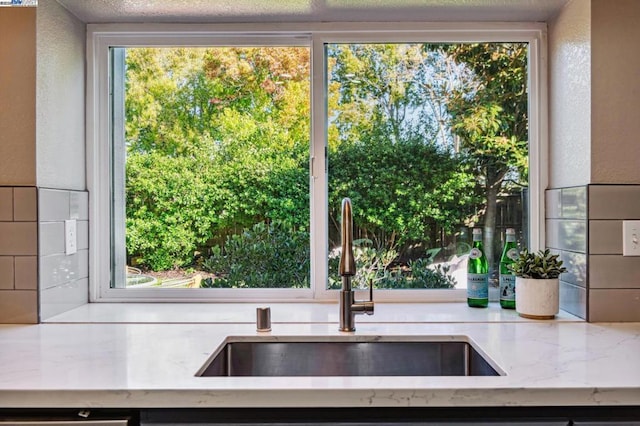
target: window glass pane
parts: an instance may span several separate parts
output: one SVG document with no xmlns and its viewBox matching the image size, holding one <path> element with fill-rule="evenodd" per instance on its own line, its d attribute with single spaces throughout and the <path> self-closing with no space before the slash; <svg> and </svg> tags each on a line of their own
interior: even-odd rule
<svg viewBox="0 0 640 426">
<path fill-rule="evenodd" d="M 125 97 L 124 95 L 126 164 L 123 186 L 125 190 L 127 287 L 296 288 L 309 287 L 309 182 L 310 118 L 309 47 L 212 47 L 208 48 L 126 48 Z"/>
<path fill-rule="evenodd" d="M 491 282 L 495 293 L 498 283 L 498 264 L 507 228 L 515 228 L 522 247 L 526 246 L 527 224 L 528 142 L 527 43 L 426 44 L 422 43 L 378 44 L 334 43 L 325 45 L 327 59 L 329 228 L 329 288 L 340 288 L 340 278 L 337 274 L 340 248 L 340 207 L 342 197 L 350 197 L 353 204 L 355 252 L 359 271 L 353 282 L 355 287 L 365 288 L 370 279 L 378 289 L 466 288 L 466 264 L 471 242 L 471 228 L 483 228 L 484 242 L 491 267 Z"/>
</svg>

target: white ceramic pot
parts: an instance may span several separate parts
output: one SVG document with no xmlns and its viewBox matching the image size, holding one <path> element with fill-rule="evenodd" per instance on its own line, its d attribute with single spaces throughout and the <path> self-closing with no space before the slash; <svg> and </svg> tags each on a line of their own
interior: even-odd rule
<svg viewBox="0 0 640 426">
<path fill-rule="evenodd" d="M 519 315 L 526 318 L 539 319 L 553 319 L 559 311 L 559 279 L 533 279 L 516 277 L 516 310 Z"/>
</svg>

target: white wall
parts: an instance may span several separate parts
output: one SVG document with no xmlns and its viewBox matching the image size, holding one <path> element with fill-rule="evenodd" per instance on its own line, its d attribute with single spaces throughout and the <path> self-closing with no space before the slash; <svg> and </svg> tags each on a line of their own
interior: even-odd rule
<svg viewBox="0 0 640 426">
<path fill-rule="evenodd" d="M 45 320 L 52 316 L 88 302 L 88 195 L 86 190 L 85 141 L 85 24 L 71 14 L 55 0 L 40 0 L 37 9 L 37 50 L 36 151 L 38 195 L 38 221 L 39 243 L 38 247 L 40 319 Z M 64 220 L 76 219 L 78 228 L 78 253 L 66 256 L 64 248 Z"/>
<path fill-rule="evenodd" d="M 67 11 L 56 0 L 40 0 L 37 9 L 37 62 L 36 139 L 37 183 L 39 187 L 73 190 L 86 190 L 85 152 L 85 25 Z"/>
<path fill-rule="evenodd" d="M 640 49 L 637 43 L 640 38 L 640 0 L 572 0 L 549 25 L 550 137 L 550 187 L 555 188 L 589 184 L 636 184 L 640 183 L 640 100 Z"/>
<path fill-rule="evenodd" d="M 549 25 L 548 49 L 549 53 L 549 134 L 550 146 L 549 187 L 556 188 L 583 185 L 590 183 L 590 174 L 592 157 L 591 144 L 591 2 L 583 0 L 572 0 Z"/>
</svg>

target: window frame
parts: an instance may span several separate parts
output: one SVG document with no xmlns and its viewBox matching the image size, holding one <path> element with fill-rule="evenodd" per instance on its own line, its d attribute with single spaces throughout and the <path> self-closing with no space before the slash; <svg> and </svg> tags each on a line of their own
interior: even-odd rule
<svg viewBox="0 0 640 426">
<path fill-rule="evenodd" d="M 87 29 L 87 180 L 90 208 L 90 302 L 193 302 L 326 301 L 337 300 L 339 291 L 327 289 L 328 178 L 326 158 L 327 128 L 325 43 L 460 42 L 525 42 L 529 44 L 528 71 L 529 111 L 529 249 L 536 250 L 544 246 L 544 190 L 547 185 L 547 78 L 546 25 L 538 23 L 427 23 L 389 22 L 379 23 L 256 24 L 222 24 L 214 25 L 192 24 L 88 24 Z M 112 236 L 111 231 L 111 143 L 118 137 L 111 122 L 112 107 L 110 89 L 111 73 L 109 55 L 111 47 L 175 46 L 286 45 L 309 45 L 311 53 L 310 89 L 311 99 L 309 172 L 310 176 L 311 289 L 126 289 L 110 287 L 114 260 L 111 255 Z M 466 300 L 465 289 L 446 290 L 376 290 L 376 301 L 420 301 L 441 302 Z"/>
</svg>

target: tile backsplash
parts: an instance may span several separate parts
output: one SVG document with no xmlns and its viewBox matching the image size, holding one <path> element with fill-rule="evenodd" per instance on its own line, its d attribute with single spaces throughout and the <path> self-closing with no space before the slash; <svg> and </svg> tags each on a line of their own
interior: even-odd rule
<svg viewBox="0 0 640 426">
<path fill-rule="evenodd" d="M 13 188 L 9 187 L 0 187 L 0 221 L 6 221 L 13 222 Z"/>
<path fill-rule="evenodd" d="M 31 187 L 0 187 L 0 323 L 35 323 L 88 302 L 88 192 L 72 191 Z M 64 220 L 76 220 L 77 230 L 77 252 L 68 256 L 65 252 Z"/>
<path fill-rule="evenodd" d="M 622 255 L 622 225 L 624 220 L 640 220 L 640 185 L 603 185 L 591 184 L 580 187 L 551 189 L 546 191 L 546 235 L 547 245 L 560 255 L 569 271 L 561 276 L 561 295 L 560 302 L 562 309 L 593 322 L 640 321 L 640 257 L 626 257 Z"/>
<path fill-rule="evenodd" d="M 567 269 L 566 273 L 562 274 L 560 284 L 560 307 L 564 310 L 584 319 L 587 319 L 587 225 L 587 186 L 580 186 L 547 190 L 545 194 L 546 202 L 546 246 L 559 255 Z"/>
<path fill-rule="evenodd" d="M 0 187 L 0 323 L 36 323 L 73 308 L 88 303 L 88 192 L 30 187 Z M 546 245 L 560 255 L 569 271 L 561 276 L 561 308 L 591 322 L 640 321 L 640 257 L 622 257 L 622 221 L 640 219 L 640 185 L 586 185 L 579 187 L 550 189 L 546 191 Z M 77 220 L 77 253 L 69 255 L 65 254 L 64 233 L 65 220 Z"/>
<path fill-rule="evenodd" d="M 589 292 L 588 302 L 589 322 L 613 321 L 640 321 L 640 257 L 626 257 L 622 255 L 622 224 L 624 220 L 640 220 L 640 185 L 589 185 L 589 206 L 588 210 L 589 226 L 589 266 L 588 270 Z"/>
<path fill-rule="evenodd" d="M 37 224 L 37 189 L 33 187 L 0 187 L 0 323 L 38 323 L 38 288 L 37 249 L 38 245 Z"/>
<path fill-rule="evenodd" d="M 39 220 L 38 224 L 39 242 L 40 301 L 40 317 L 42 321 L 60 313 L 84 304 L 88 303 L 88 192 L 72 191 L 41 188 L 39 192 Z M 77 253 L 67 255 L 65 251 L 65 220 L 76 220 L 77 232 Z"/>
</svg>

